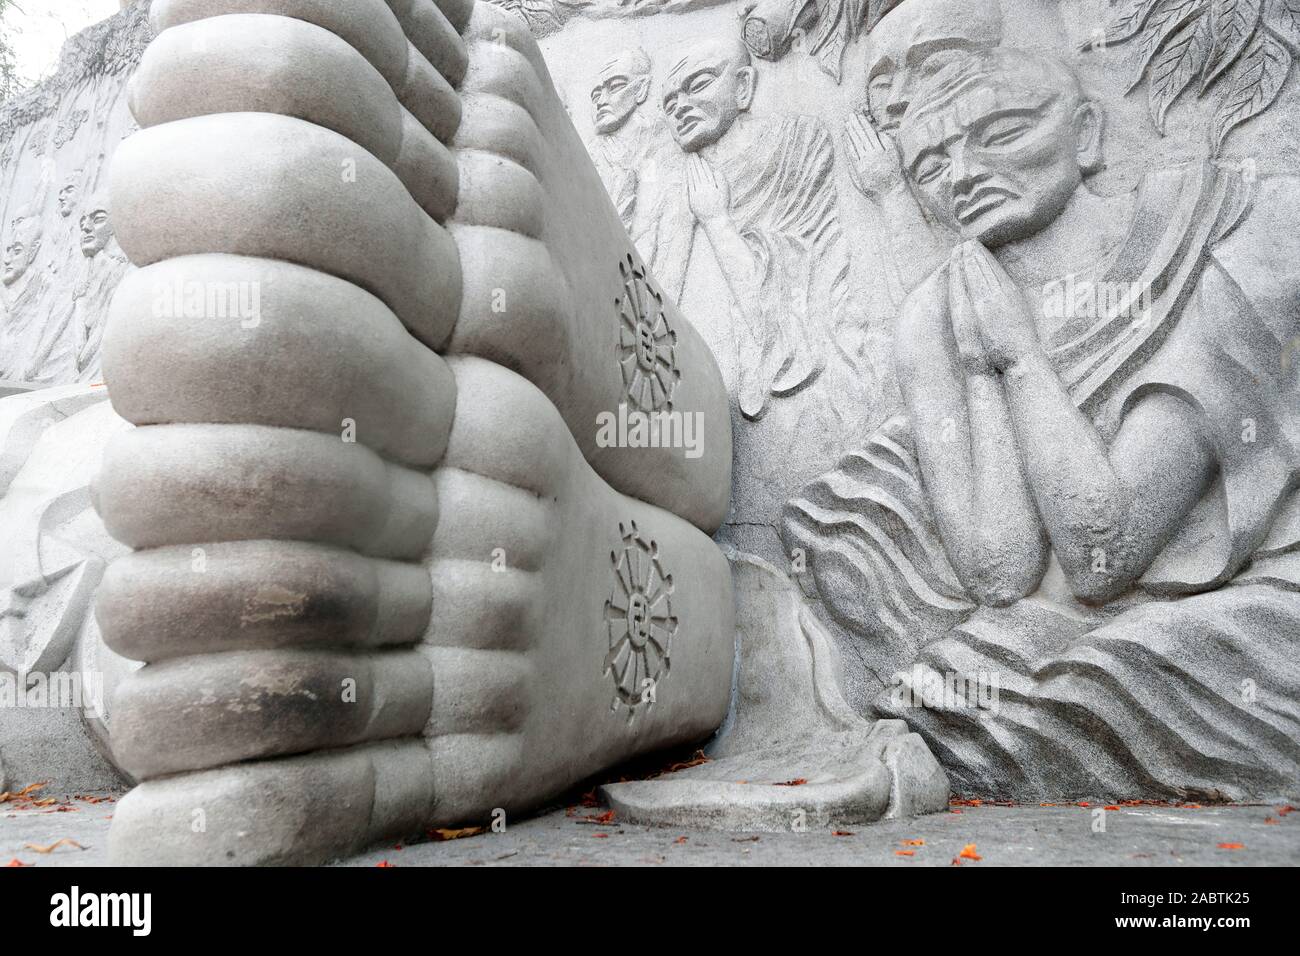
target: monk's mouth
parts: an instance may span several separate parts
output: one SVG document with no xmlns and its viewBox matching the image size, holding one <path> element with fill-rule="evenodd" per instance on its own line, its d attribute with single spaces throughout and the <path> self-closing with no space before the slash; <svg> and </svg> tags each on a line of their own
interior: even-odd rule
<svg viewBox="0 0 1300 956">
<path fill-rule="evenodd" d="M 986 188 L 977 191 L 970 196 L 957 201 L 954 205 L 954 216 L 960 225 L 968 225 L 975 220 L 999 207 L 1014 197 L 1009 191 L 999 188 Z"/>
<path fill-rule="evenodd" d="M 683 120 L 678 123 L 678 129 L 681 134 L 689 134 L 694 128 L 700 124 L 701 118 L 692 116 Z"/>
</svg>

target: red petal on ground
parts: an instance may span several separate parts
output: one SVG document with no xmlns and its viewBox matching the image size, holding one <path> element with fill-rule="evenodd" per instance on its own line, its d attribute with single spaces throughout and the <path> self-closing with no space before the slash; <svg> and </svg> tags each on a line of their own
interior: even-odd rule
<svg viewBox="0 0 1300 956">
<path fill-rule="evenodd" d="M 964 859 L 976 860 L 977 861 L 983 859 L 976 851 L 976 844 L 972 843 L 965 846 L 958 856 Z"/>
<path fill-rule="evenodd" d="M 1228 850 L 1237 850 L 1246 848 L 1243 843 L 1219 843 L 1217 848 Z"/>
<path fill-rule="evenodd" d="M 894 855 L 901 857 L 911 857 L 915 856 L 915 851 L 911 850 L 896 850 Z"/>
<path fill-rule="evenodd" d="M 807 778 L 795 778 L 795 779 L 783 782 L 772 784 L 776 786 L 792 787 L 805 785 L 807 782 Z"/>
</svg>

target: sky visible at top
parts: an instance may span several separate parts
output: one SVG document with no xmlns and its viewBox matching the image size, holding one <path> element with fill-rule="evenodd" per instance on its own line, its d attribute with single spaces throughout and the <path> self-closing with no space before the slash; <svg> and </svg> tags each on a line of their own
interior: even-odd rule
<svg viewBox="0 0 1300 956">
<path fill-rule="evenodd" d="M 120 8 L 120 0 L 10 0 L 9 9 L 0 22 L 0 29 L 14 48 L 18 74 L 27 82 L 35 82 L 52 72 L 57 63 L 59 51 L 65 39 L 85 28 L 116 13 Z"/>
</svg>

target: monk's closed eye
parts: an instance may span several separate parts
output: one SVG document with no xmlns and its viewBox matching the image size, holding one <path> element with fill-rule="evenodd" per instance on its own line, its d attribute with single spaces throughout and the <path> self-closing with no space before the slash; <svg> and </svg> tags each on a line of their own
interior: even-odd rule
<svg viewBox="0 0 1300 956">
<path fill-rule="evenodd" d="M 716 77 L 712 74 L 708 73 L 702 73 L 691 79 L 687 92 L 696 93 L 701 92 L 713 83 Z"/>
<path fill-rule="evenodd" d="M 922 161 L 918 166 L 915 175 L 916 181 L 921 184 L 927 184 L 936 180 L 946 172 L 948 165 L 947 161 L 935 158 Z"/>
<path fill-rule="evenodd" d="M 986 147 L 996 147 L 1011 144 L 1027 134 L 1033 127 L 1032 123 L 1022 118 L 1005 118 L 992 121 L 981 130 L 978 139 L 981 146 Z"/>
</svg>

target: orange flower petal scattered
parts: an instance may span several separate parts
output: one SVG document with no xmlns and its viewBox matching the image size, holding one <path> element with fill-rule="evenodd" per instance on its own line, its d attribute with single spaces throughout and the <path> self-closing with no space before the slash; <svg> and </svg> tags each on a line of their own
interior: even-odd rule
<svg viewBox="0 0 1300 956">
<path fill-rule="evenodd" d="M 485 828 L 480 826 L 455 829 L 441 828 L 427 831 L 430 838 L 437 842 L 442 842 L 475 836 L 484 832 Z"/>
<path fill-rule="evenodd" d="M 81 844 L 69 838 L 62 838 L 47 846 L 42 846 L 32 843 L 26 843 L 25 847 L 35 852 L 42 854 L 50 854 L 56 849 L 61 846 L 70 846 L 79 849 L 85 849 Z"/>
</svg>

